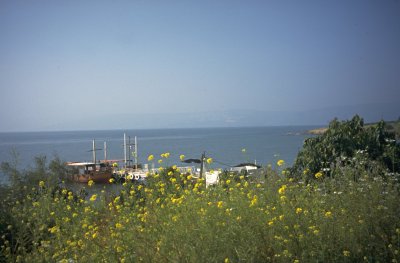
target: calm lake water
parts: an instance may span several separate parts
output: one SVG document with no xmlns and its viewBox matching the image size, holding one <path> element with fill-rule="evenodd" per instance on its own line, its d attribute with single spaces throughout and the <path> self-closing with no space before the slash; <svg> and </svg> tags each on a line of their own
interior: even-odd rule
<svg viewBox="0 0 400 263">
<path fill-rule="evenodd" d="M 202 152 L 206 152 L 206 156 L 214 159 L 214 166 L 224 168 L 244 162 L 256 162 L 261 165 L 266 165 L 270 163 L 274 163 L 279 159 L 284 159 L 289 165 L 293 162 L 305 139 L 311 136 L 304 133 L 313 126 L 288 126 L 286 127 L 209 128 L 181 129 L 115 130 L 91 131 L 28 132 L 8 133 L 0 133 L 0 162 L 13 160 L 11 153 L 14 149 L 18 153 L 20 168 L 26 168 L 32 166 L 34 156 L 43 155 L 47 156 L 48 160 L 57 155 L 64 161 L 92 161 L 92 140 L 96 139 L 96 148 L 103 149 L 104 141 L 107 141 L 107 153 L 108 159 L 123 159 L 123 135 L 130 136 L 132 143 L 136 135 L 138 144 L 138 163 L 147 163 L 147 156 L 153 153 L 156 162 L 162 152 L 170 152 L 171 156 L 168 161 L 167 165 L 180 164 L 179 157 L 182 153 L 188 158 L 200 158 Z M 100 149 L 97 153 L 97 159 L 104 159 L 104 151 Z M 245 153 L 241 149 L 246 149 Z"/>
</svg>

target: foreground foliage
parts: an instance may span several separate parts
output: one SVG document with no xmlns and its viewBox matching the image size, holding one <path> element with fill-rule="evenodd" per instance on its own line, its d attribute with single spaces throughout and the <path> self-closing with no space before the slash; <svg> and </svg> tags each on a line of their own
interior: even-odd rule
<svg viewBox="0 0 400 263">
<path fill-rule="evenodd" d="M 46 176 L 32 183 L 30 187 L 22 186 L 23 191 L 19 194 L 7 187 L 3 188 L 2 211 L 0 221 L 2 240 L 1 253 L 3 261 L 16 262 L 232 262 L 400 262 L 400 192 L 398 174 L 391 171 L 376 159 L 372 162 L 369 151 L 360 151 L 345 162 L 336 162 L 328 173 L 319 169 L 311 176 L 302 177 L 311 170 L 298 170 L 299 176 L 288 175 L 284 162 L 280 160 L 276 169 L 266 168 L 260 178 L 254 178 L 224 173 L 218 185 L 206 188 L 204 179 L 196 179 L 190 174 L 181 174 L 175 166 L 167 167 L 157 174 L 149 174 L 146 185 L 129 183 L 119 185 L 100 187 L 91 183 L 85 186 L 89 196 L 53 182 Z M 44 175 L 49 175 L 52 170 L 44 164 L 41 168 Z M 17 171 L 10 169 L 15 174 L 18 179 Z"/>
</svg>

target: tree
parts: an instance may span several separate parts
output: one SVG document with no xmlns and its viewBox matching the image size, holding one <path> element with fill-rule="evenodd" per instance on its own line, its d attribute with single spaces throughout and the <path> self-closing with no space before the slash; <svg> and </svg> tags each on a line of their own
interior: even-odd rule
<svg viewBox="0 0 400 263">
<path fill-rule="evenodd" d="M 374 125 L 364 126 L 364 121 L 360 116 L 356 115 L 351 120 L 342 122 L 335 119 L 330 122 L 328 129 L 325 133 L 317 137 L 307 139 L 304 143 L 303 147 L 298 154 L 294 164 L 290 170 L 292 176 L 299 176 L 305 174 L 308 179 L 313 178 L 317 172 L 324 171 L 329 177 L 331 169 L 339 162 L 343 162 L 353 157 L 360 151 L 367 153 L 368 158 L 381 164 L 390 171 L 396 172 L 400 171 L 399 163 L 396 163 L 400 156 L 400 148 L 394 138 L 394 134 L 387 132 L 385 122 L 381 121 Z"/>
</svg>

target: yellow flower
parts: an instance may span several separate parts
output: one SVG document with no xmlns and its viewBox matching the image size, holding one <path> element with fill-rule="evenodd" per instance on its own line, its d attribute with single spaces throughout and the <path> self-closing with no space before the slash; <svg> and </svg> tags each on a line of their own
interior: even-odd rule
<svg viewBox="0 0 400 263">
<path fill-rule="evenodd" d="M 161 159 L 159 159 L 158 162 L 160 164 L 164 161 Z"/>
<path fill-rule="evenodd" d="M 315 178 L 319 179 L 322 178 L 323 174 L 322 172 L 319 172 L 315 174 Z"/>
<path fill-rule="evenodd" d="M 93 180 L 89 180 L 88 182 L 88 186 L 91 187 L 94 183 L 94 181 Z"/>
<path fill-rule="evenodd" d="M 243 152 L 241 153 L 245 153 L 246 151 L 246 149 L 244 147 L 241 151 Z"/>
<path fill-rule="evenodd" d="M 218 203 L 217 201 L 217 206 L 218 208 L 222 208 L 223 204 L 223 201 L 219 201 Z"/>
<path fill-rule="evenodd" d="M 327 211 L 325 214 L 326 219 L 327 218 L 331 218 L 332 216 L 332 212 L 331 211 Z"/>
<path fill-rule="evenodd" d="M 90 201 L 95 201 L 97 198 L 97 194 L 93 194 L 90 199 Z"/>
<path fill-rule="evenodd" d="M 209 158 L 205 161 L 209 164 L 211 164 L 213 161 L 213 159 L 211 158 Z"/>
<path fill-rule="evenodd" d="M 58 226 L 54 226 L 54 227 L 48 229 L 49 232 L 53 234 L 56 233 L 58 233 L 60 229 L 59 228 Z"/>
<path fill-rule="evenodd" d="M 42 189 L 45 185 L 45 182 L 44 181 L 40 181 L 39 184 L 39 185 Z"/>
<path fill-rule="evenodd" d="M 169 158 L 170 154 L 169 152 L 165 152 L 167 153 L 162 153 L 161 156 L 163 158 L 167 158 L 165 159 Z"/>
<path fill-rule="evenodd" d="M 277 163 L 277 165 L 280 166 L 284 165 L 285 161 L 281 159 L 282 160 L 278 160 Z"/>
<path fill-rule="evenodd" d="M 183 161 L 185 159 L 185 155 L 181 154 L 180 156 L 180 160 Z"/>
<path fill-rule="evenodd" d="M 349 257 L 350 255 L 350 251 L 345 250 L 344 249 L 343 254 L 345 257 Z"/>
<path fill-rule="evenodd" d="M 298 214 L 302 213 L 303 209 L 301 208 L 296 208 L 296 214 Z"/>
<path fill-rule="evenodd" d="M 122 224 L 118 223 L 117 224 L 116 222 L 115 227 L 118 229 L 122 228 Z"/>
<path fill-rule="evenodd" d="M 112 183 L 116 180 L 114 178 L 110 178 L 109 181 L 109 183 Z"/>
<path fill-rule="evenodd" d="M 229 263 L 230 261 L 228 257 L 224 259 L 224 263 Z"/>
<path fill-rule="evenodd" d="M 287 187 L 286 185 L 281 185 L 283 186 L 279 188 L 278 193 L 282 195 L 283 194 L 284 194 Z"/>
<path fill-rule="evenodd" d="M 154 159 L 154 155 L 150 154 L 152 155 L 149 155 L 147 159 L 148 161 L 152 161 Z"/>
</svg>

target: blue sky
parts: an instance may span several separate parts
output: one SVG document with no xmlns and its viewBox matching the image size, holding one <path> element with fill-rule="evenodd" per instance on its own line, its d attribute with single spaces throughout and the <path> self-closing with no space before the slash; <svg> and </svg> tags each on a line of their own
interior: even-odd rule
<svg viewBox="0 0 400 263">
<path fill-rule="evenodd" d="M 0 1 L 0 131 L 50 130 L 69 129 L 159 127 L 165 125 L 147 119 L 161 114 L 168 124 L 168 118 L 189 118 L 205 112 L 223 115 L 227 112 L 304 112 L 326 108 L 339 108 L 351 105 L 377 105 L 397 103 L 400 96 L 400 1 L 11 1 Z M 127 118 L 125 127 L 117 127 L 106 119 Z M 298 123 L 310 124 L 310 120 L 299 118 Z M 290 124 L 284 117 L 276 124 Z M 101 122 L 103 117 L 103 125 L 97 126 L 92 122 Z M 137 116 L 146 116 L 146 122 Z M 269 125 L 264 121 L 256 124 Z"/>
</svg>

